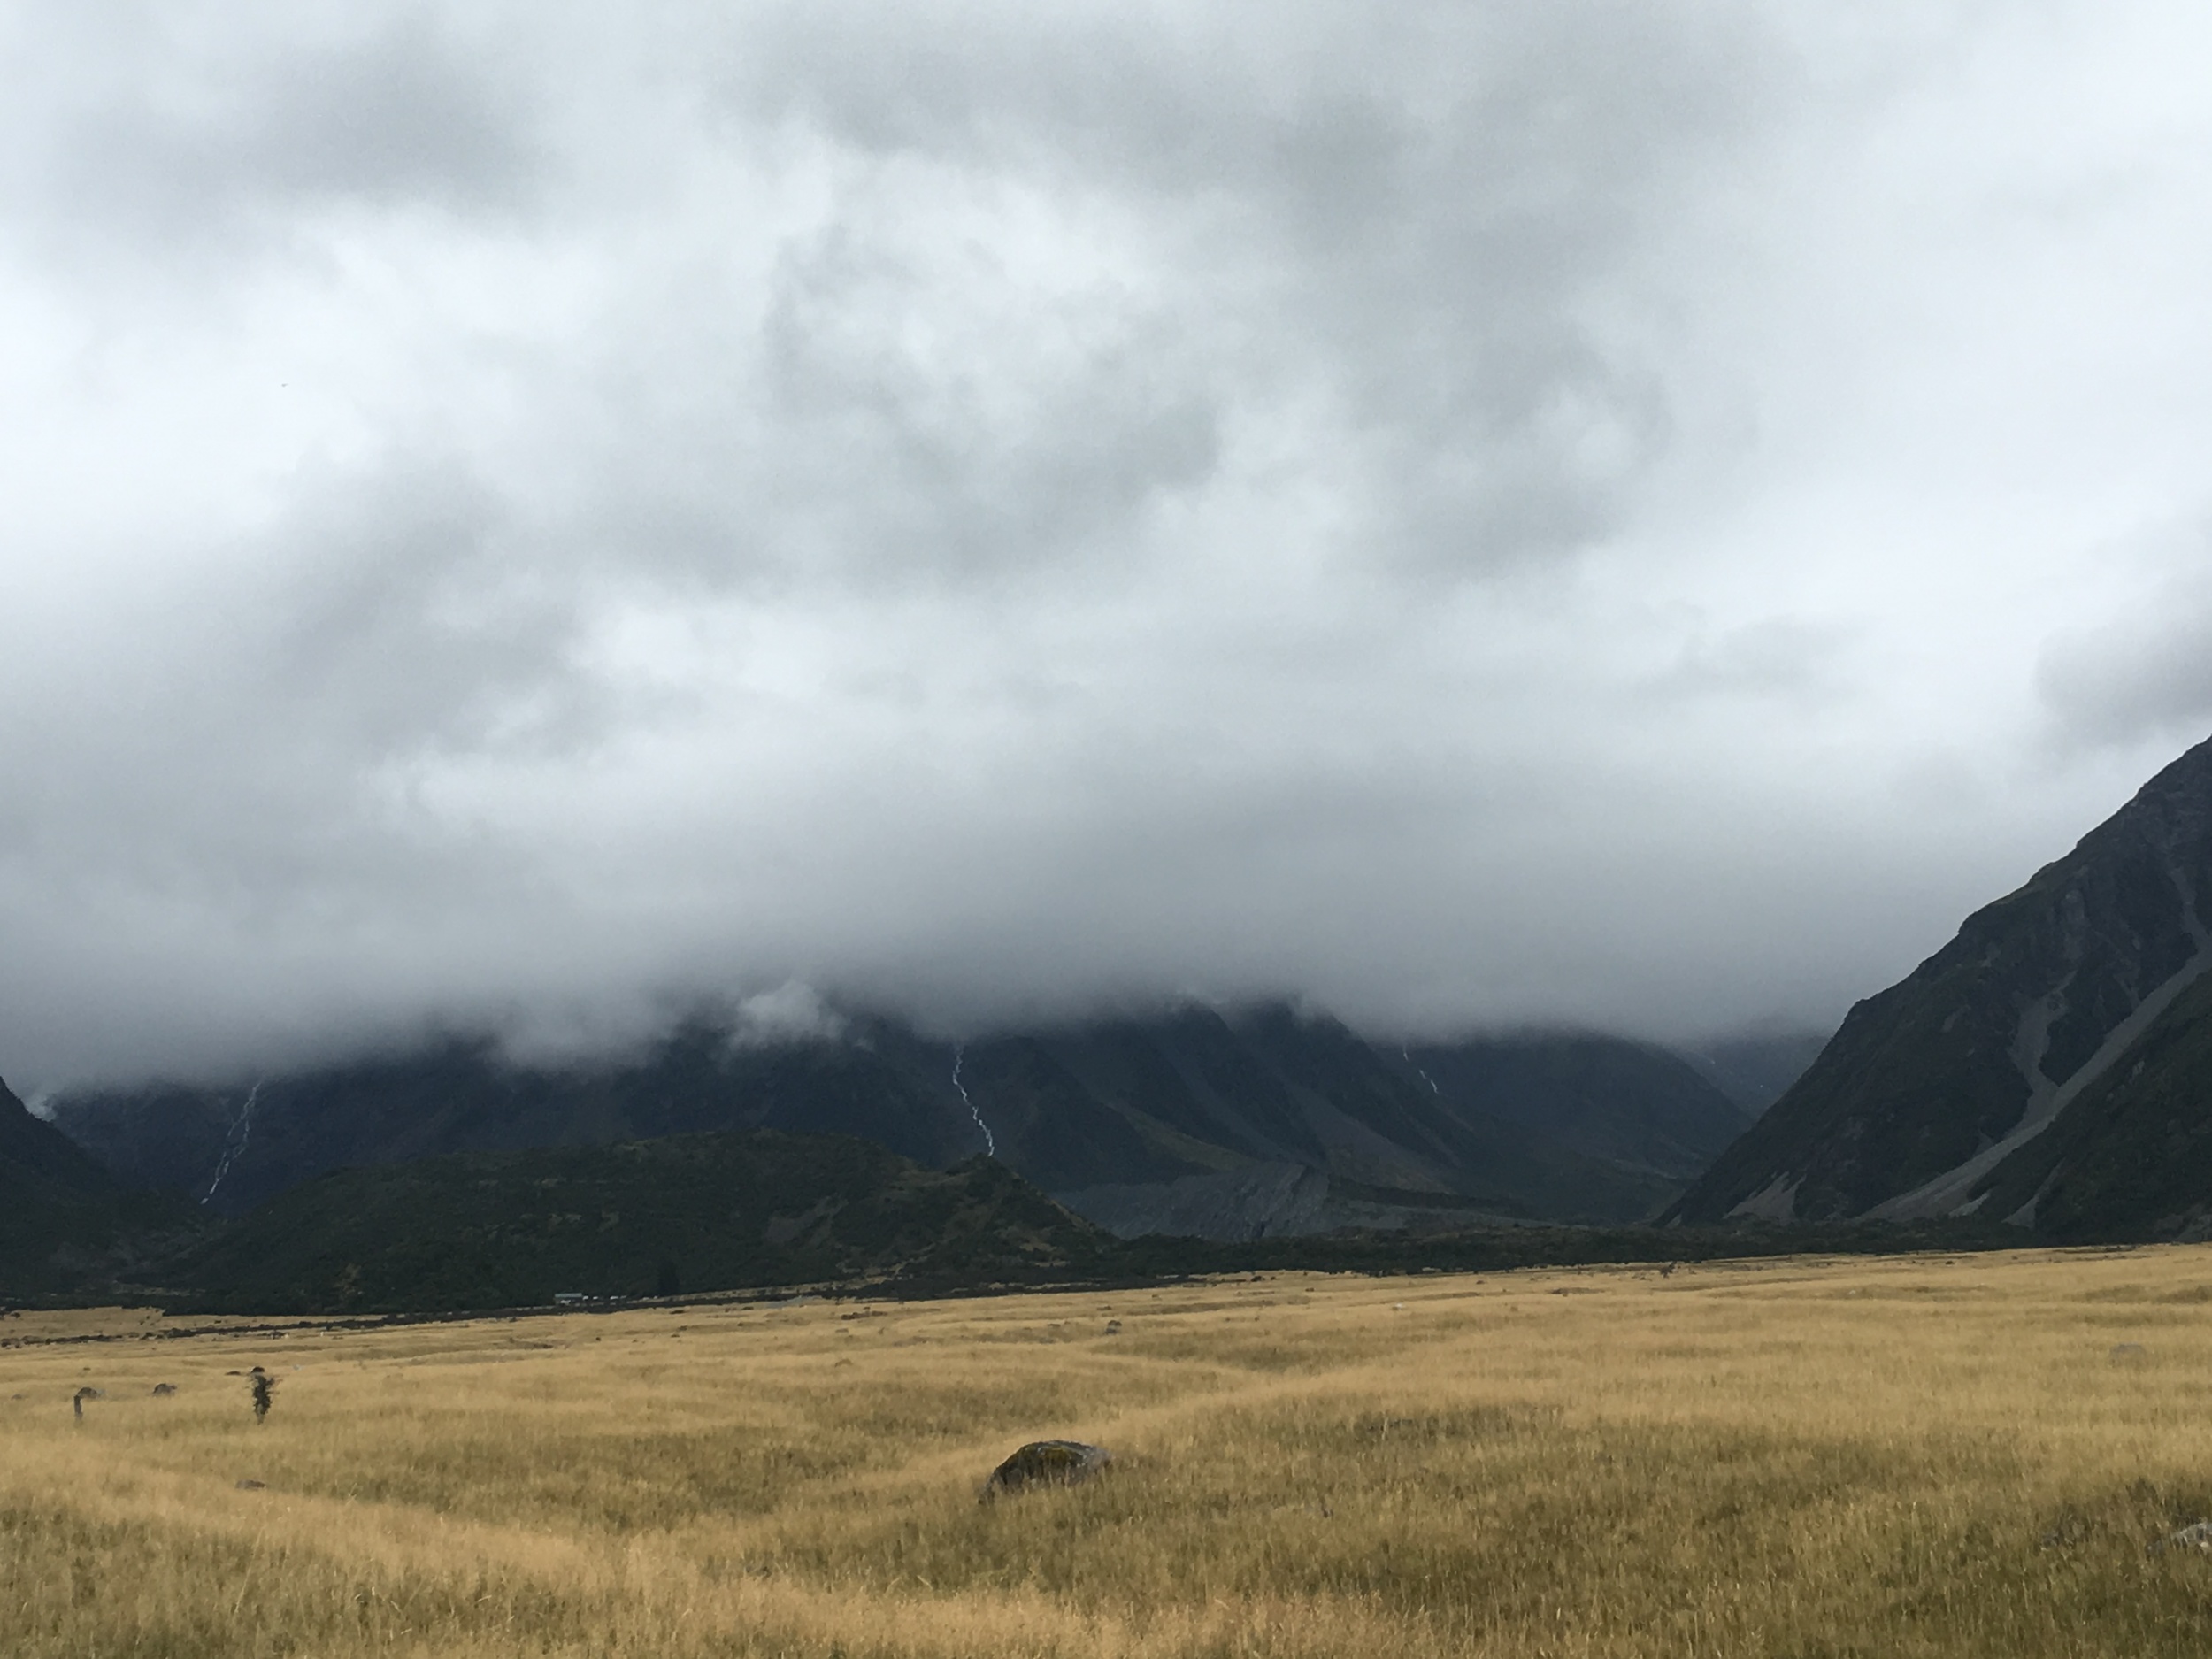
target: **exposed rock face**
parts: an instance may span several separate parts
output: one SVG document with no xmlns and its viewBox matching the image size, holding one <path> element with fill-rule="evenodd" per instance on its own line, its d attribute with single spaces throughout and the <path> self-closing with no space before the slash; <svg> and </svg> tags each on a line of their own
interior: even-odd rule
<svg viewBox="0 0 2212 1659">
<path fill-rule="evenodd" d="M 1111 1455 L 1102 1448 L 1079 1441 L 1055 1440 L 1028 1443 L 1017 1450 L 996 1468 L 985 1484 L 980 1495 L 985 1503 L 1033 1487 L 1071 1485 L 1094 1478 L 1110 1465 Z"/>
<path fill-rule="evenodd" d="M 1353 1224 L 1328 1202 L 1328 1177 L 1303 1164 L 1266 1163 L 1211 1175 L 1187 1176 L 1165 1185 L 1104 1185 L 1061 1194 L 1061 1201 L 1076 1213 L 1124 1239 L 1150 1234 L 1237 1240 L 1315 1233 Z"/>
<path fill-rule="evenodd" d="M 1976 1198 L 1989 1213 L 2009 1218 L 2057 1241 L 2172 1239 L 2197 1242 L 2212 1236 L 2212 973 L 2198 973 L 2120 1057 L 2092 1080 L 2046 1131 L 2018 1147 L 1993 1171 Z"/>
<path fill-rule="evenodd" d="M 2052 1202 L 2119 1141 L 2138 1148 L 2122 1159 L 2173 1165 L 2176 1141 L 2191 1144 L 2206 1125 L 2202 1091 L 2212 1077 L 2195 1056 L 2212 1005 L 2203 976 L 2212 954 L 2212 745 L 2205 742 L 2159 773 L 2124 808 L 2016 893 L 1968 918 L 1955 939 L 1898 985 L 1858 1005 L 1804 1076 L 1668 1212 L 1689 1223 L 1743 1217 L 1812 1221 L 1860 1216 L 1900 1219 L 1984 1213 L 2051 1231 Z M 2136 1200 L 2104 1204 L 2091 1232 L 2150 1228 L 2154 1220 Z M 2147 1179 L 2170 1223 L 2182 1227 L 2192 1210 L 2187 1183 Z"/>
<path fill-rule="evenodd" d="M 1396 1231 L 1512 1224 L 1521 1218 L 1471 1204 L 1443 1202 L 1450 1196 L 1440 1194 L 1434 1202 L 1386 1202 L 1338 1189 L 1325 1172 L 1302 1164 L 1276 1162 L 1158 1185 L 1102 1186 L 1058 1194 L 1059 1202 L 1122 1239 L 1152 1235 L 1235 1241 L 1316 1235 L 1348 1230 Z"/>
</svg>

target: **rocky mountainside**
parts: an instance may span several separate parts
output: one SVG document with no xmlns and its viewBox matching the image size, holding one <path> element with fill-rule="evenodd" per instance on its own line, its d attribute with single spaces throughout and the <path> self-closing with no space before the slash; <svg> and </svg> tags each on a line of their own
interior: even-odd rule
<svg viewBox="0 0 2212 1659">
<path fill-rule="evenodd" d="M 2204 1230 L 2212 1206 L 2212 995 L 2201 976 L 2212 956 L 2212 747 L 2208 741 L 2162 770 L 2121 810 L 2016 892 L 1969 918 L 1955 938 L 1901 983 L 1856 1006 L 1810 1069 L 1668 1212 L 1678 1220 L 1913 1218 L 1985 1214 L 2062 1238 L 2163 1236 Z"/>
<path fill-rule="evenodd" d="M 1985 1205 L 1990 1213 L 2011 1218 L 2058 1242 L 2212 1239 L 2212 974 L 2200 974 L 2131 1047 L 2122 1064 L 2110 1067 L 2080 1094 L 2045 1133 L 2013 1151 L 1990 1176 Z"/>
<path fill-rule="evenodd" d="M 242 1214 L 318 1174 L 427 1156 L 763 1128 L 855 1135 L 935 1169 L 986 1151 L 1078 1210 L 1123 1231 L 1191 1228 L 1221 1239 L 1427 1221 L 1441 1208 L 1463 1216 L 1630 1222 L 1653 1215 L 1743 1126 L 1747 1115 L 1674 1055 L 1587 1036 L 1394 1048 L 1371 1044 L 1335 1021 L 1272 1006 L 1234 1016 L 1188 1006 L 1156 1016 L 999 1036 L 956 1048 L 889 1020 L 854 1018 L 840 1034 L 755 1041 L 707 1019 L 689 1023 L 646 1051 L 596 1065 L 553 1068 L 511 1065 L 488 1041 L 469 1040 L 216 1088 L 167 1087 L 72 1094 L 56 1102 L 58 1125 L 124 1181 L 186 1195 L 219 1214 Z"/>
</svg>

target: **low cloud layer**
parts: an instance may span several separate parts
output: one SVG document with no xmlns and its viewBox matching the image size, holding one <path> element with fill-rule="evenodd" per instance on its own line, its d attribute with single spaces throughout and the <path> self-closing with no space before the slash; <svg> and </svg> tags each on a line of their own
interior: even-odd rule
<svg viewBox="0 0 2212 1659">
<path fill-rule="evenodd" d="M 787 1025 L 874 1002 L 953 1031 L 1172 996 L 1301 995 L 1391 1032 L 1557 1020 L 1670 1036 L 1837 1017 L 2085 830 L 2212 722 L 2209 522 L 2212 26 L 2182 5 L 1653 7 L 1589 3 L 1397 7 L 1029 6 L 280 6 L 32 9 L 0 23 L 0 1070 L 21 1084 L 253 1064 L 438 1022 L 492 1021 L 532 1043 L 612 1041 L 703 995 Z"/>
</svg>

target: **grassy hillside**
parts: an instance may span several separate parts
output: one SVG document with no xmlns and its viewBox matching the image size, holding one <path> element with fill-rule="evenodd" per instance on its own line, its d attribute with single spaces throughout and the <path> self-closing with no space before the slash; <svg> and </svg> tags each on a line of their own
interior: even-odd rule
<svg viewBox="0 0 2212 1659">
<path fill-rule="evenodd" d="M 204 1311 L 426 1313 L 547 1305 L 563 1293 L 619 1299 L 803 1285 L 870 1283 L 892 1294 L 972 1293 L 1009 1285 L 1158 1283 L 1203 1274 L 1296 1270 L 1381 1274 L 1613 1263 L 1684 1262 L 1801 1252 L 1892 1254 L 1918 1248 L 1983 1249 L 2017 1242 L 2015 1231 L 1980 1221 L 1886 1225 L 1649 1229 L 1531 1225 L 1452 1227 L 1445 1210 L 1434 1228 L 1223 1241 L 1151 1236 L 1119 1241 L 1071 1214 L 1003 1165 L 982 1158 L 933 1172 L 852 1137 L 793 1136 L 767 1131 L 580 1148 L 459 1156 L 332 1173 L 295 1188 L 159 1267 L 170 1305 Z"/>
<path fill-rule="evenodd" d="M 2149 1547 L 2212 1510 L 2212 1252 L 2187 1250 L 1757 1264 L 1380 1281 L 1309 1278 L 937 1303 L 700 1307 L 403 1327 L 245 1331 L 127 1317 L 10 1319 L 0 1351 L 0 1594 L 11 1659 L 110 1655 L 578 1659 L 1256 1659 L 1942 1655 L 1947 1659 L 2192 1659 L 2212 1649 L 2212 1557 Z M 1096 1484 L 979 1505 L 977 1486 L 1016 1445 L 1057 1435 L 1102 1443 L 1117 1462 Z M 261 1363 L 279 1376 L 273 1412 L 257 1426 L 239 1371 Z M 88 1384 L 106 1390 L 74 1421 L 69 1397 Z"/>
<path fill-rule="evenodd" d="M 1005 1169 L 981 1158 L 935 1172 L 856 1138 L 757 1133 L 680 1136 L 613 1146 L 462 1155 L 334 1172 L 295 1187 L 231 1226 L 170 1270 L 206 1309 L 357 1312 L 425 1311 L 545 1304 L 562 1293 L 631 1297 L 894 1275 L 908 1285 L 969 1288 L 1095 1272 L 1112 1242 Z"/>
</svg>

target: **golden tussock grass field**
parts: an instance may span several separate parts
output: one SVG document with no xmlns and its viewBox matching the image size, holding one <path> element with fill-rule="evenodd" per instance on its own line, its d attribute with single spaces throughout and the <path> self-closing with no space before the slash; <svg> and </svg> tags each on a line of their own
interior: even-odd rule
<svg viewBox="0 0 2212 1659">
<path fill-rule="evenodd" d="M 2146 1545 L 2212 1509 L 2212 1249 L 1716 1264 L 1386 1280 L 1286 1276 L 1141 1291 L 905 1304 L 720 1304 L 403 1327 L 160 1334 L 164 1321 L 129 1311 L 10 1317 L 0 1350 L 0 1649 L 13 1659 L 126 1655 L 2205 1655 L 2212 1652 L 2212 1555 Z M 1118 1461 L 1101 1482 L 979 1505 L 981 1479 L 1021 1440 L 1055 1435 L 1101 1441 Z M 258 1362 L 282 1378 L 267 1422 L 256 1425 L 239 1371 Z M 107 1391 L 72 1419 L 79 1386 Z"/>
</svg>

